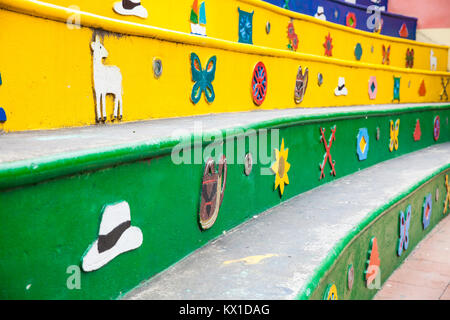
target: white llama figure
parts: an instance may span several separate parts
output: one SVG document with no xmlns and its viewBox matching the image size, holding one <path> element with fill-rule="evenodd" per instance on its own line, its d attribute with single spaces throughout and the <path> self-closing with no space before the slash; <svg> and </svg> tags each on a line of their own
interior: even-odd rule
<svg viewBox="0 0 450 320">
<path fill-rule="evenodd" d="M 430 55 L 430 70 L 435 71 L 437 70 L 437 57 L 434 56 L 434 52 L 431 48 Z"/>
<path fill-rule="evenodd" d="M 119 104 L 120 104 L 120 120 L 122 117 L 122 76 L 120 70 L 117 66 L 108 66 L 103 64 L 103 58 L 108 57 L 108 53 L 104 46 L 101 43 L 97 34 L 94 42 L 91 43 L 91 48 L 93 52 L 93 69 L 94 87 L 96 98 L 97 121 L 101 121 L 101 110 L 100 106 L 102 105 L 103 109 L 103 121 L 106 121 L 106 95 L 110 94 L 114 95 L 114 117 L 117 118 L 118 114 L 117 115 Z"/>
</svg>

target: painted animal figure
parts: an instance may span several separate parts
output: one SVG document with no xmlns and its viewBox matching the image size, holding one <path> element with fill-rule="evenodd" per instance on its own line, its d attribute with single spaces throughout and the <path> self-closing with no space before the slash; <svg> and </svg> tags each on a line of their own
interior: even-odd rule
<svg viewBox="0 0 450 320">
<path fill-rule="evenodd" d="M 123 92 L 122 87 L 122 75 L 119 68 L 116 66 L 103 65 L 103 59 L 108 57 L 108 52 L 102 44 L 98 36 L 96 36 L 95 41 L 91 43 L 91 48 L 93 52 L 93 69 L 94 87 L 96 98 L 97 121 L 106 121 L 106 95 L 110 94 L 114 95 L 114 118 L 117 118 L 121 119 L 123 114 L 122 105 L 122 96 Z M 118 118 L 118 112 L 119 106 L 120 104 L 120 115 Z M 101 114 L 101 105 L 103 107 L 103 111 Z"/>
<path fill-rule="evenodd" d="M 437 70 L 437 57 L 434 56 L 434 52 L 432 49 L 430 52 L 430 70 L 435 71 Z"/>
</svg>

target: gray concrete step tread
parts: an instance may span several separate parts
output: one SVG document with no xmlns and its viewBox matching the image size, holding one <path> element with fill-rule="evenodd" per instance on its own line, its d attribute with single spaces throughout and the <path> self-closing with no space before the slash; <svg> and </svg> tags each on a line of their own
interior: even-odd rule
<svg viewBox="0 0 450 320">
<path fill-rule="evenodd" d="M 130 299 L 293 299 L 339 240 L 343 238 L 368 215 L 450 163 L 450 143 L 444 143 L 389 160 L 324 185 L 297 196 L 267 211 L 239 226 L 206 245 L 151 279 L 141 287 L 130 292 L 125 298 Z"/>
<path fill-rule="evenodd" d="M 449 103 L 429 103 L 425 104 L 402 104 L 342 107 L 330 108 L 305 108 L 270 110 L 258 110 L 247 112 L 212 114 L 199 116 L 152 120 L 114 124 L 101 125 L 53 130 L 30 131 L 4 134 L 0 136 L 0 164 L 23 160 L 29 160 L 66 153 L 74 153 L 88 150 L 93 151 L 104 148 L 112 148 L 123 145 L 145 143 L 151 144 L 168 139 L 192 134 L 201 129 L 204 133 L 219 129 L 226 129 L 244 127 L 260 122 L 305 116 L 324 115 L 350 112 L 373 111 L 382 111 L 407 107 L 436 106 L 450 105 Z"/>
</svg>

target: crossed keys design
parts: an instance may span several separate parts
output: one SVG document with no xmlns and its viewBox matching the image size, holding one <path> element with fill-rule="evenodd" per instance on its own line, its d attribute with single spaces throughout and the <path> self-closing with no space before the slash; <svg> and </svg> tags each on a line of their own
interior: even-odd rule
<svg viewBox="0 0 450 320">
<path fill-rule="evenodd" d="M 446 102 L 448 99 L 448 95 L 446 90 L 448 85 L 450 81 L 450 77 L 449 79 L 448 77 L 444 83 L 444 78 L 441 78 L 442 92 L 440 95 L 440 100 L 443 100 L 444 95 L 445 97 Z"/>
<path fill-rule="evenodd" d="M 336 126 L 331 127 L 331 135 L 327 143 L 325 135 L 325 128 L 320 128 L 321 136 L 321 140 L 323 143 L 326 151 L 322 164 L 318 164 L 321 170 L 321 172 L 319 180 L 320 180 L 325 177 L 324 169 L 327 161 L 327 158 L 331 167 L 331 171 L 330 174 L 336 176 L 335 165 L 335 161 L 333 161 L 330 152 L 331 146 L 332 148 L 332 143 L 335 139 Z"/>
</svg>

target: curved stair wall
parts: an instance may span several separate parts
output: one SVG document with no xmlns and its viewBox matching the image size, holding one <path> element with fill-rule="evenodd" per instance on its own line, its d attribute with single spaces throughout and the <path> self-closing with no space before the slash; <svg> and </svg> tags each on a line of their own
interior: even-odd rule
<svg viewBox="0 0 450 320">
<path fill-rule="evenodd" d="M 232 0 L 224 2 L 219 0 L 209 0 L 205 2 L 206 18 L 206 33 L 207 37 L 239 42 L 239 15 L 238 8 L 247 12 L 253 12 L 252 44 L 276 49 L 289 50 L 288 26 L 292 19 L 299 42 L 297 52 L 312 54 L 325 57 L 324 50 L 325 37 L 330 33 L 333 40 L 333 57 L 344 60 L 357 61 L 355 57 L 355 47 L 358 42 L 362 45 L 363 52 L 359 62 L 364 62 L 382 65 L 383 56 L 382 46 L 391 47 L 390 66 L 406 68 L 406 49 L 414 49 L 414 69 L 430 70 L 430 50 L 433 50 L 433 55 L 437 60 L 437 71 L 446 71 L 448 56 L 448 47 L 439 45 L 423 43 L 400 38 L 395 38 L 367 32 L 314 18 L 307 15 L 283 9 L 267 2 L 254 0 Z M 112 8 L 112 3 L 107 1 L 84 2 L 78 4 L 74 1 L 64 0 L 29 1 L 25 0 L 3 0 L 0 5 L 16 11 L 33 13 L 45 18 L 50 12 L 56 13 L 53 7 L 67 8 L 56 15 L 52 14 L 48 17 L 69 23 L 68 28 L 73 31 L 77 31 L 75 24 L 79 22 L 81 26 L 94 27 L 101 25 L 104 30 L 112 31 L 103 21 L 91 23 L 92 19 L 87 19 L 79 12 L 115 20 L 119 20 L 134 24 L 148 26 L 191 34 L 191 25 L 189 19 L 193 0 L 176 0 L 152 2 L 146 5 L 149 15 L 147 19 L 131 16 L 123 16 L 115 13 Z M 113 31 L 117 33 L 134 34 L 126 28 L 122 30 L 118 27 Z M 270 26 L 270 32 L 265 31 L 268 22 Z"/>
<path fill-rule="evenodd" d="M 444 93 L 444 84 L 449 78 L 449 73 L 392 67 L 323 57 L 217 39 L 200 37 L 80 12 L 81 29 L 68 28 L 65 21 L 73 16 L 74 11 L 55 6 L 45 6 L 37 1 L 15 1 L 5 0 L 0 3 L 0 15 L 3 26 L 2 41 L 15 51 L 13 55 L 6 49 L 0 53 L 2 82 L 2 104 L 8 120 L 0 123 L 0 129 L 7 132 L 92 125 L 97 122 L 91 46 L 97 37 L 110 54 L 103 61 L 103 65 L 119 67 L 122 77 L 123 105 L 123 122 L 151 119 L 264 109 L 281 109 L 359 105 L 368 104 L 441 102 L 449 99 Z M 212 83 L 215 94 L 214 102 L 208 103 L 203 93 L 198 103 L 193 103 L 190 98 L 195 84 L 191 77 L 191 53 L 197 54 L 203 67 L 212 56 L 217 57 L 215 77 Z M 267 95 L 260 107 L 254 103 L 251 90 L 252 74 L 256 64 L 261 61 L 267 69 Z M 299 67 L 309 70 L 308 84 L 303 101 L 297 104 L 293 97 Z M 109 94 L 106 99 L 107 123 L 118 122 L 113 116 L 113 100 Z M 373 100 L 368 96 L 370 77 L 377 77 L 377 95 Z M 155 58 L 162 60 L 163 72 L 159 78 L 155 78 L 152 65 Z M 343 76 L 348 96 L 335 96 L 335 90 Z M 400 78 L 399 96 L 394 95 L 394 77 Z M 319 72 L 323 75 L 323 83 L 319 86 L 318 79 Z M 420 96 L 423 81 L 426 90 Z"/>
<path fill-rule="evenodd" d="M 445 204 L 447 193 L 446 180 L 450 174 L 450 167 L 446 166 L 424 179 L 396 198 L 370 214 L 350 233 L 337 244 L 298 295 L 298 299 L 309 299 L 316 300 L 327 299 L 330 286 L 335 286 L 338 299 L 346 300 L 363 300 L 373 298 L 382 285 L 389 277 L 402 263 L 414 249 L 419 242 L 443 219 L 449 216 L 445 208 Z M 377 238 L 378 256 L 380 263 L 379 273 L 368 286 L 365 275 L 370 257 L 371 243 L 372 238 Z M 407 207 L 411 205 L 411 215 L 409 229 L 409 242 L 407 247 L 399 256 L 398 252 L 400 233 L 400 216 L 403 211 L 405 215 Z M 431 209 L 430 220 L 425 228 L 424 224 L 424 207 L 428 196 L 430 198 Z M 354 278 L 352 284 L 349 288 L 349 270 L 353 266 Z"/>
<path fill-rule="evenodd" d="M 424 104 L 395 106 L 325 109 L 250 112 L 165 120 L 91 128 L 76 128 L 53 131 L 14 133 L 3 136 L 0 169 L 0 195 L 2 228 L 0 232 L 0 274 L 2 278 L 0 297 L 4 299 L 112 299 L 117 298 L 222 234 L 250 218 L 303 192 L 389 159 L 450 140 L 449 120 L 450 104 Z M 143 244 L 135 250 L 121 254 L 98 270 L 88 272 L 80 271 L 81 261 L 99 233 L 99 227 L 104 207 L 125 200 L 131 209 L 131 223 L 143 232 Z M 203 231 L 199 224 L 199 210 L 205 161 L 209 154 L 218 162 L 223 153 L 228 164 L 223 202 L 214 225 Z M 275 159 L 273 149 L 281 150 L 288 149 L 287 161 L 290 165 L 286 172 L 288 178 L 281 193 L 272 168 Z M 367 160 L 359 160 L 357 149 L 361 142 L 358 137 L 361 128 L 367 128 Z M 330 147 L 336 175 L 331 174 L 324 140 L 328 142 L 335 129 L 335 139 Z M 254 164 L 248 177 L 244 172 L 244 154 L 254 152 Z M 173 152 L 177 147 L 185 149 L 177 155 L 187 161 L 179 163 L 174 162 Z M 414 133 L 419 118 L 421 131 L 421 139 L 414 142 Z M 201 134 L 195 131 L 195 122 L 203 122 L 206 128 Z M 81 289 L 74 288 L 71 281 L 75 275 L 79 276 Z M 189 131 L 174 137 L 172 130 L 189 127 Z M 400 123 L 397 134 L 391 132 L 391 122 Z M 439 135 L 435 134 L 437 116 L 441 119 Z M 389 150 L 391 141 L 398 141 L 398 149 Z M 325 165 L 322 178 L 320 165 L 324 160 Z M 201 162 L 195 163 L 195 156 L 200 155 Z M 326 139 L 321 139 L 321 128 Z"/>
<path fill-rule="evenodd" d="M 197 250 L 165 271 L 150 279 L 124 296 L 124 299 L 141 300 L 149 299 L 190 300 L 202 299 L 223 300 L 258 300 L 327 299 L 332 300 L 369 299 L 380 289 L 393 270 L 412 252 L 419 241 L 442 219 L 448 219 L 450 194 L 448 183 L 450 144 L 445 143 L 417 151 L 376 165 L 297 196 L 264 212 Z M 446 254 L 444 246 L 427 249 Z M 426 272 L 426 268 L 415 272 Z"/>
<path fill-rule="evenodd" d="M 0 188 L 0 299 L 117 299 L 174 266 L 267 210 L 277 210 L 296 197 L 343 180 L 363 170 L 417 153 L 448 152 L 450 104 L 448 100 L 450 73 L 446 72 L 448 48 L 365 32 L 289 11 L 258 0 L 206 0 L 207 37 L 192 35 L 189 18 L 193 0 L 154 1 L 146 4 L 149 19 L 117 15 L 109 1 L 29 0 L 0 0 L 0 39 L 4 47 L 0 52 L 0 132 Z M 432 206 L 440 213 L 446 200 L 442 179 L 450 172 L 446 165 L 367 217 L 342 240 L 329 241 L 330 253 L 300 291 L 296 289 L 294 299 L 322 299 L 332 283 L 336 286 L 339 297 L 347 299 L 370 298 L 376 292 L 365 289 L 362 271 L 369 239 L 379 236 L 383 282 L 419 241 L 444 215 L 433 214 L 429 230 L 420 230 L 419 208 L 425 194 L 439 194 Z M 412 203 L 411 247 L 400 257 L 395 257 L 399 210 Z M 239 43 L 239 10 L 253 14 L 253 44 Z M 252 91 L 253 72 L 263 62 L 267 94 L 257 103 Z M 288 49 L 287 29 L 291 21 L 300 42 L 297 51 Z M 356 273 L 353 290 L 345 290 L 345 270 L 353 260 Z M 205 202 L 214 204 L 217 217 L 204 222 Z M 125 220 L 113 229 L 109 223 L 115 209 Z M 446 163 L 445 153 L 433 163 L 422 163 L 418 170 Z M 414 65 L 405 69 L 406 52 L 414 49 Z M 333 45 L 331 57 L 324 55 L 326 35 Z M 104 96 L 105 120 L 96 108 L 102 100 L 99 91 Z M 382 47 L 390 47 L 389 63 L 383 58 Z M 123 116 L 116 115 L 113 104 L 119 102 Z M 135 240 L 126 244 L 125 232 Z M 361 44 L 361 59 L 355 48 Z M 198 102 L 195 88 L 201 88 Z M 437 70 L 429 70 L 434 60 Z"/>
</svg>

